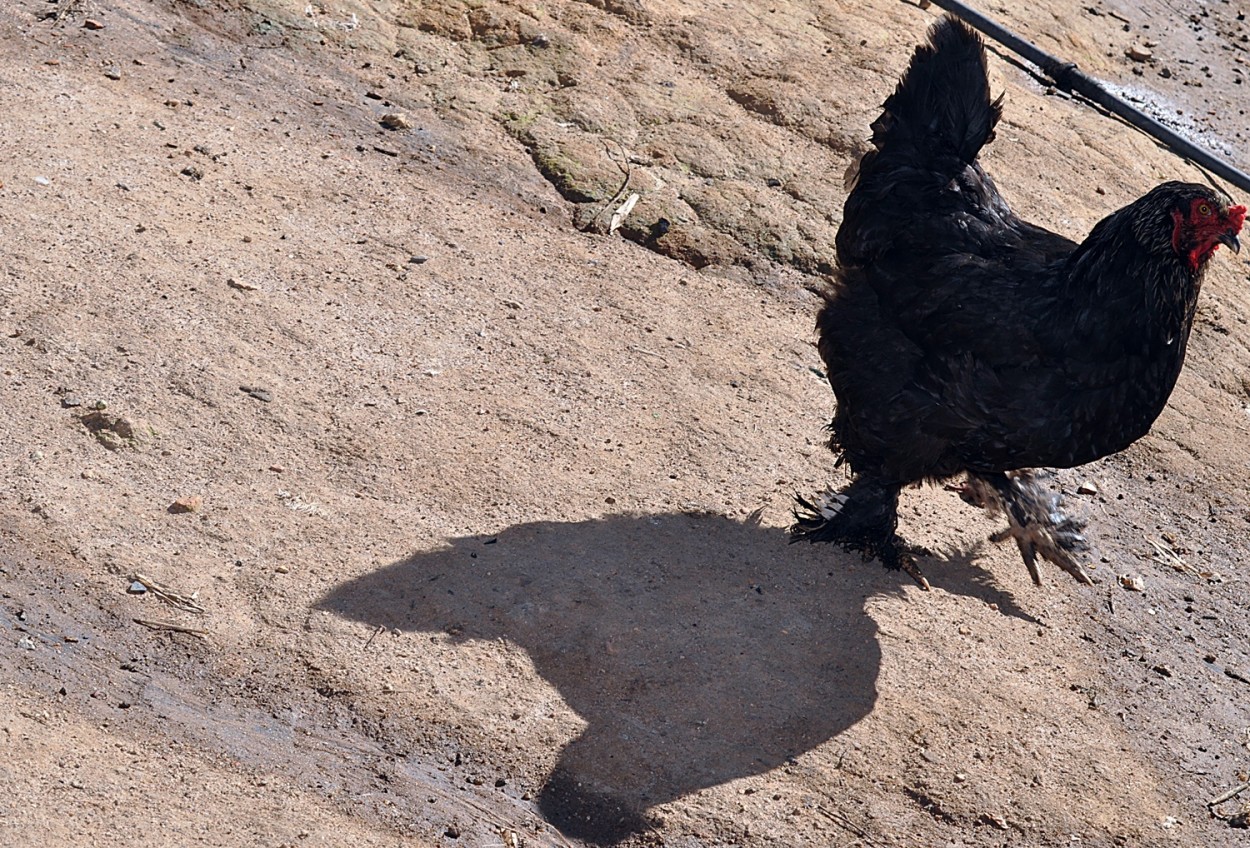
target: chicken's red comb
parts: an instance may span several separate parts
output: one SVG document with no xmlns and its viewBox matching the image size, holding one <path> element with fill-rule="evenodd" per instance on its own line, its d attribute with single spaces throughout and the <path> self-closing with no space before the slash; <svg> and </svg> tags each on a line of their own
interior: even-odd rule
<svg viewBox="0 0 1250 848">
<path fill-rule="evenodd" d="M 1229 208 L 1227 216 L 1227 222 L 1234 227 L 1236 232 L 1240 232 L 1246 216 L 1247 208 L 1245 205 L 1238 205 Z"/>
</svg>

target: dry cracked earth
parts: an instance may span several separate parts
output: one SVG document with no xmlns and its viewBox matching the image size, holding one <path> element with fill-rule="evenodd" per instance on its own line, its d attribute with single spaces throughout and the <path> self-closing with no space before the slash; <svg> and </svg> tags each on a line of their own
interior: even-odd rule
<svg viewBox="0 0 1250 848">
<path fill-rule="evenodd" d="M 822 440 L 833 402 L 813 346 L 814 287 L 828 274 L 849 163 L 936 9 L 893 0 L 747 3 L 652 0 L 334 0 L 11 0 L 0 8 L 0 373 L 0 844 L 9 845 L 506 846 L 1216 846 L 1245 844 L 1243 795 L 1209 803 L 1249 780 L 1250 658 L 1246 647 L 1250 456 L 1250 266 L 1221 251 L 1208 275 L 1185 374 L 1152 434 L 1121 455 L 1052 478 L 1092 529 L 1092 588 L 1049 568 L 1034 588 L 1014 551 L 986 541 L 996 524 L 936 487 L 906 492 L 902 532 L 935 553 L 923 562 L 934 592 L 833 548 L 787 545 L 791 499 L 840 479 Z M 1234 0 L 1206 4 L 1041 1 L 984 8 L 1016 31 L 1115 86 L 1246 169 L 1247 4 Z M 1007 116 L 984 160 L 1013 206 L 1072 238 L 1163 179 L 1203 179 L 1198 170 L 994 49 L 990 71 Z"/>
</svg>

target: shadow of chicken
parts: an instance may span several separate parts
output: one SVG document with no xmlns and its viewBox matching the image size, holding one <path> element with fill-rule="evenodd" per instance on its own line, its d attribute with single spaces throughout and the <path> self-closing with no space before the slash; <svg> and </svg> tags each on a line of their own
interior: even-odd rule
<svg viewBox="0 0 1250 848">
<path fill-rule="evenodd" d="M 952 488 L 968 502 L 1006 516 L 1009 528 L 992 539 L 1015 539 L 1033 581 L 1040 584 L 1039 555 L 1085 584 L 1083 524 L 1064 513 L 1059 497 L 1040 484 L 1032 468 L 1078 466 L 1124 449 L 1145 434 L 1165 406 L 1182 366 L 1205 266 L 1220 244 L 1235 251 L 1246 210 L 1207 186 L 1168 181 L 1099 222 L 1081 244 L 1023 220 L 1010 209 L 976 158 L 1000 119 L 1002 98 L 991 100 L 981 37 L 949 16 L 935 23 L 872 129 L 873 148 L 859 162 L 836 241 L 838 267 L 817 320 L 818 345 L 836 401 L 829 446 L 851 470 L 850 485 L 797 502 L 792 539 L 835 542 L 903 570 L 928 590 L 912 549 L 896 533 L 898 496 L 903 486 L 967 476 Z"/>
</svg>

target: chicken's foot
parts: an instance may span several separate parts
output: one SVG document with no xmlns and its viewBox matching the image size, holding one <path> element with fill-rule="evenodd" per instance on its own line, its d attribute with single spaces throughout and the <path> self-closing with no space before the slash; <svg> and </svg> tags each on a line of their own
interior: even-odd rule
<svg viewBox="0 0 1250 848">
<path fill-rule="evenodd" d="M 829 489 L 812 499 L 796 496 L 795 522 L 790 529 L 792 541 L 833 542 L 840 544 L 845 550 L 861 552 L 865 559 L 878 558 L 887 568 L 904 570 L 924 591 L 931 587 L 916 562 L 916 556 L 929 554 L 925 549 L 909 546 L 896 534 L 898 485 L 883 483 L 877 479 L 859 477 L 842 491 Z"/>
<path fill-rule="evenodd" d="M 1042 584 L 1036 562 L 1039 555 L 1062 569 L 1079 582 L 1089 585 L 1092 581 L 1075 556 L 1088 548 L 1082 532 L 1083 523 L 1063 513 L 1059 496 L 1046 491 L 1038 484 L 1029 470 L 1013 472 L 970 475 L 965 483 L 946 487 L 957 492 L 968 503 L 988 509 L 993 513 L 1004 513 L 1010 525 L 989 538 L 996 543 L 1014 538 L 1034 584 Z"/>
</svg>

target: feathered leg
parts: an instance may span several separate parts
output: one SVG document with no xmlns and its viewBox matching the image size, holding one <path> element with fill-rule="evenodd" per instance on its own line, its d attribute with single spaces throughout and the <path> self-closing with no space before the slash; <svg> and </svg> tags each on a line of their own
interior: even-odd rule
<svg viewBox="0 0 1250 848">
<path fill-rule="evenodd" d="M 865 558 L 877 557 L 887 568 L 904 570 L 924 590 L 929 590 L 930 585 L 916 563 L 913 550 L 896 533 L 898 496 L 902 486 L 860 476 L 839 492 L 828 489 L 812 500 L 796 495 L 795 522 L 790 529 L 791 541 L 832 542 L 840 544 L 845 550 L 861 552 Z"/>
<path fill-rule="evenodd" d="M 1039 485 L 1028 469 L 1007 473 L 970 474 L 966 483 L 946 487 L 959 493 L 966 502 L 990 510 L 992 514 L 1003 513 L 1008 519 L 1009 527 L 992 535 L 991 540 L 998 543 L 1014 537 L 1033 582 L 1039 586 L 1041 582 L 1036 562 L 1037 554 L 1056 565 L 1083 584 L 1093 584 L 1075 556 L 1088 549 L 1083 533 L 1083 523 L 1065 514 L 1059 495 L 1048 492 Z"/>
</svg>

